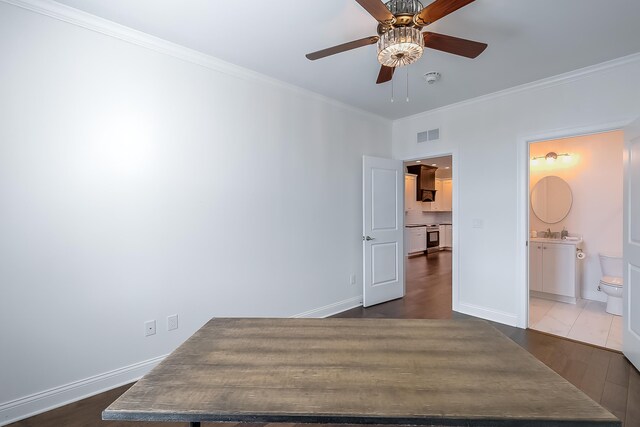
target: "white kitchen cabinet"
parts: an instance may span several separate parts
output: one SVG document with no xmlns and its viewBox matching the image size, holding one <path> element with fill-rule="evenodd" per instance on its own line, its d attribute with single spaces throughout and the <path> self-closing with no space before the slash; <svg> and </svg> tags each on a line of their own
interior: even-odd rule
<svg viewBox="0 0 640 427">
<path fill-rule="evenodd" d="M 451 178 L 446 180 L 442 180 L 442 193 L 441 204 L 440 206 L 442 211 L 452 212 L 452 182 Z"/>
<path fill-rule="evenodd" d="M 445 237 L 445 232 L 446 226 L 444 225 L 439 225 L 439 234 L 440 238 L 439 247 L 442 251 L 443 250 L 445 249 L 445 240 L 444 235 Z"/>
<path fill-rule="evenodd" d="M 433 202 L 422 202 L 422 211 L 432 212 L 436 212 L 441 211 L 440 206 L 441 202 L 440 201 L 440 194 L 442 191 L 442 181 L 438 179 L 435 180 L 436 200 Z"/>
<path fill-rule="evenodd" d="M 416 200 L 417 182 L 417 175 L 411 174 L 405 174 L 405 211 L 409 212 L 419 210 L 422 208 Z"/>
<path fill-rule="evenodd" d="M 422 202 L 422 211 L 433 212 L 448 212 L 452 211 L 452 180 L 450 179 L 442 180 L 444 179 L 435 179 L 436 200 L 433 202 Z"/>
<path fill-rule="evenodd" d="M 407 252 L 408 254 L 426 251 L 427 247 L 426 234 L 426 227 L 408 227 L 404 229 L 407 242 Z"/>
<path fill-rule="evenodd" d="M 577 284 L 578 272 L 578 265 L 576 255 L 577 245 L 570 243 L 559 243 L 532 239 L 530 243 L 529 258 L 529 287 L 533 294 L 546 298 L 575 304 L 579 295 Z"/>
<path fill-rule="evenodd" d="M 441 234 L 441 241 L 444 241 L 443 246 L 447 249 L 451 249 L 452 247 L 452 225 L 446 224 L 448 225 L 444 225 L 444 234 Z"/>
</svg>

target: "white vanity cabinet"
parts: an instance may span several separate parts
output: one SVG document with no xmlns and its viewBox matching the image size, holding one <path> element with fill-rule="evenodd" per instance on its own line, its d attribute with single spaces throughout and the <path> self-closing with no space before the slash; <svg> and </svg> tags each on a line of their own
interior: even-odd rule
<svg viewBox="0 0 640 427">
<path fill-rule="evenodd" d="M 529 251 L 529 288 L 532 295 L 564 302 L 575 303 L 579 297 L 578 284 L 578 264 L 576 256 L 578 242 L 552 241 L 545 239 L 531 239 Z"/>
<path fill-rule="evenodd" d="M 541 242 L 537 242 L 531 241 L 529 249 L 529 287 L 530 291 L 543 292 L 543 277 L 542 273 L 543 265 L 543 247 Z"/>
</svg>

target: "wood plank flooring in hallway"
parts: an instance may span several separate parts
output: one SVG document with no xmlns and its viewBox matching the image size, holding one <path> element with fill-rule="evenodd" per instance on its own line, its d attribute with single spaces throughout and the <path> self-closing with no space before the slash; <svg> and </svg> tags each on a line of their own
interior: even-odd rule
<svg viewBox="0 0 640 427">
<path fill-rule="evenodd" d="M 625 427 L 640 427 L 640 373 L 619 353 L 528 330 L 524 330 L 493 323 L 497 328 L 540 360 L 613 413 L 624 422 Z M 406 277 L 407 294 L 405 298 L 365 309 L 357 308 L 341 313 L 335 317 L 422 318 L 466 318 L 467 316 L 451 311 L 451 252 L 441 252 L 408 259 Z M 14 427 L 83 427 L 88 426 L 122 427 L 139 425 L 143 427 L 162 427 L 185 426 L 185 423 L 150 423 L 104 422 L 100 420 L 100 412 L 130 386 L 124 386 L 10 425 Z M 241 427 L 263 427 L 265 424 L 242 424 Z M 284 425 L 270 424 L 266 427 L 297 427 L 290 424 Z"/>
</svg>

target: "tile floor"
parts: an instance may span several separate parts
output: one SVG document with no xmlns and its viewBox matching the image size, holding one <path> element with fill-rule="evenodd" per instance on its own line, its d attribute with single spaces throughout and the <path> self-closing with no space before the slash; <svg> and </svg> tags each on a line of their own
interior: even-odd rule
<svg viewBox="0 0 640 427">
<path fill-rule="evenodd" d="M 529 328 L 568 338 L 617 350 L 622 350 L 622 317 L 609 314 L 605 310 L 606 303 L 595 301 L 581 300 L 575 305 L 531 297 L 529 313 Z"/>
</svg>

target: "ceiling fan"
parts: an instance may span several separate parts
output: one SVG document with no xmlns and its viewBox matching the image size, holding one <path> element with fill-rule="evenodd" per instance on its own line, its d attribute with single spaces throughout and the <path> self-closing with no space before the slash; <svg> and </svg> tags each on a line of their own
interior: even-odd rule
<svg viewBox="0 0 640 427">
<path fill-rule="evenodd" d="M 421 33 L 422 28 L 473 2 L 475 0 L 436 0 L 424 8 L 419 0 L 392 0 L 384 3 L 380 0 L 355 0 L 378 21 L 377 31 L 378 35 L 364 38 L 310 53 L 305 56 L 310 60 L 315 60 L 357 48 L 377 43 L 378 51 L 378 57 L 381 67 L 376 83 L 380 84 L 391 80 L 396 68 L 408 65 L 418 60 L 426 47 L 474 59 L 486 49 L 487 44 L 431 32 Z"/>
</svg>

